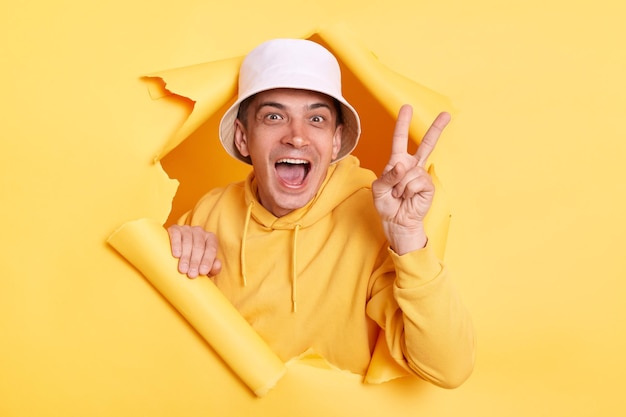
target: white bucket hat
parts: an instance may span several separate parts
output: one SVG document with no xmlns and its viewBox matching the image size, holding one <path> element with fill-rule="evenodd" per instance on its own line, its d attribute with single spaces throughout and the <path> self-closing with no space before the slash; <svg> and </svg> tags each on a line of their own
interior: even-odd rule
<svg viewBox="0 0 626 417">
<path fill-rule="evenodd" d="M 302 89 L 319 92 L 338 100 L 342 109 L 343 126 L 341 147 L 335 162 L 350 154 L 357 145 L 361 130 L 359 117 L 356 111 L 342 95 L 340 67 L 335 57 L 327 50 L 319 44 L 308 40 L 298 39 L 274 39 L 260 44 L 245 57 L 240 67 L 238 97 L 237 101 L 226 111 L 220 122 L 219 132 L 221 143 L 230 155 L 251 165 L 251 159 L 241 155 L 235 145 L 234 140 L 235 122 L 241 102 L 259 92 L 280 88 Z"/>
</svg>

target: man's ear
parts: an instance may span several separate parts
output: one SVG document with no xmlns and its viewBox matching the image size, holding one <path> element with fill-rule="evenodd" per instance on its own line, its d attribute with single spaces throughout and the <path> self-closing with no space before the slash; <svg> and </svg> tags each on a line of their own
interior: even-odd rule
<svg viewBox="0 0 626 417">
<path fill-rule="evenodd" d="M 247 140 L 247 134 L 245 128 L 239 119 L 236 119 L 235 122 L 234 141 L 237 148 L 240 154 L 244 157 L 248 157 L 250 154 L 248 149 Z"/>
<path fill-rule="evenodd" d="M 333 136 L 332 161 L 336 159 L 341 148 L 342 138 L 343 125 L 338 125 Z"/>
</svg>

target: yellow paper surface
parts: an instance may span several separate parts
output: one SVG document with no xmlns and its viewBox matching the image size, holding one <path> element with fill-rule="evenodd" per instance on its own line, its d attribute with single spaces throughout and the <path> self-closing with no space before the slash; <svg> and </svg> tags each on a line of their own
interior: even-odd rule
<svg viewBox="0 0 626 417">
<path fill-rule="evenodd" d="M 270 5 L 245 0 L 235 4 L 188 0 L 165 4 L 113 0 L 100 4 L 67 0 L 60 2 L 4 2 L 0 8 L 0 30 L 2 34 L 0 192 L 2 219 L 0 274 L 0 416 L 203 416 L 207 415 L 326 416 L 338 415 L 519 416 L 621 416 L 626 410 L 622 395 L 626 342 L 622 328 L 626 318 L 626 260 L 623 253 L 626 170 L 626 127 L 622 118 L 626 105 L 624 4 L 613 1 L 583 2 L 534 0 L 513 4 L 488 0 L 427 2 L 387 1 L 322 1 L 311 7 L 285 0 Z M 201 124 L 174 149 L 172 139 L 200 105 L 173 95 L 154 100 L 148 95 L 149 79 L 165 71 L 240 57 L 268 37 L 312 37 L 330 45 L 336 40 L 324 31 L 346 28 L 359 46 L 392 72 L 451 99 L 457 111 L 432 157 L 453 213 L 444 257 L 474 318 L 478 339 L 476 371 L 462 387 L 449 392 L 406 377 L 381 384 L 363 384 L 357 376 L 319 367 L 307 359 L 287 363 L 287 374 L 262 398 L 258 398 L 168 301 L 105 241 L 128 220 L 144 218 L 169 223 L 204 189 L 244 176 L 249 168 L 229 162 L 218 146 L 215 117 Z M 359 151 L 364 163 L 376 170 L 388 143 L 394 118 L 376 93 L 363 84 L 338 41 L 332 50 L 342 57 L 350 100 L 359 108 L 365 132 Z"/>
</svg>

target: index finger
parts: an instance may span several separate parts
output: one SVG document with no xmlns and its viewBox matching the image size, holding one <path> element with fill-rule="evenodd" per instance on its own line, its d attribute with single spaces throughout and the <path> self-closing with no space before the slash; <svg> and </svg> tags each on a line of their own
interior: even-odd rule
<svg viewBox="0 0 626 417">
<path fill-rule="evenodd" d="M 409 129 L 412 116 L 412 107 L 405 104 L 400 108 L 396 122 L 392 139 L 392 155 L 394 154 L 407 153 L 409 133 Z"/>
<path fill-rule="evenodd" d="M 169 235 L 172 254 L 175 258 L 180 258 L 182 251 L 182 234 L 180 229 L 178 225 L 171 225 L 167 230 Z"/>
<path fill-rule="evenodd" d="M 417 165 L 423 168 L 425 167 L 427 159 L 433 151 L 443 130 L 451 120 L 450 114 L 446 112 L 442 112 L 437 117 L 427 131 L 424 136 L 414 156 L 418 161 Z"/>
</svg>

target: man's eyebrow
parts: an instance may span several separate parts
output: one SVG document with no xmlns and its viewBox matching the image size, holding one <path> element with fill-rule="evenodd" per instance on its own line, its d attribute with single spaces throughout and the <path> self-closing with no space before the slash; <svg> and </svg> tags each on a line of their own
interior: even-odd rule
<svg viewBox="0 0 626 417">
<path fill-rule="evenodd" d="M 312 110 L 320 108 L 326 108 L 329 110 L 331 110 L 331 106 L 326 103 L 322 102 L 316 102 L 318 103 L 314 103 L 309 106 L 309 109 Z"/>
<path fill-rule="evenodd" d="M 285 110 L 287 108 L 285 105 L 278 102 L 268 101 L 264 102 L 260 102 L 258 106 L 258 110 L 262 109 L 264 107 L 273 107 L 281 110 Z M 331 110 L 331 106 L 329 104 L 322 102 L 317 102 L 308 106 L 309 111 L 310 110 L 314 110 L 320 108 L 326 108 L 330 110 Z"/>
<path fill-rule="evenodd" d="M 262 102 L 258 104 L 257 111 L 259 111 L 265 107 L 272 107 L 281 110 L 285 110 L 286 106 L 280 103 L 271 101 L 265 101 L 267 102 Z"/>
</svg>

